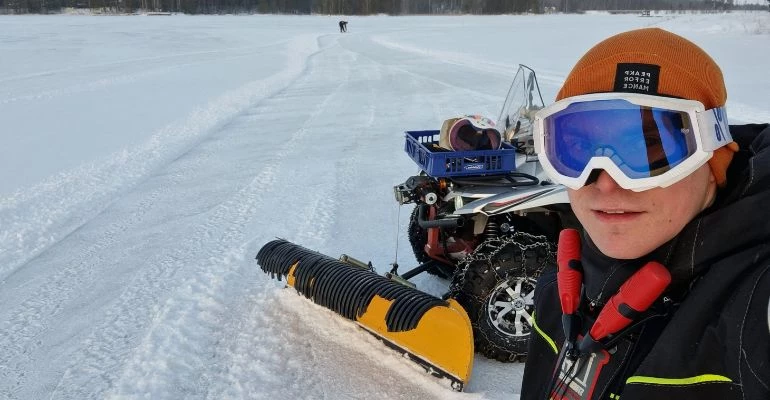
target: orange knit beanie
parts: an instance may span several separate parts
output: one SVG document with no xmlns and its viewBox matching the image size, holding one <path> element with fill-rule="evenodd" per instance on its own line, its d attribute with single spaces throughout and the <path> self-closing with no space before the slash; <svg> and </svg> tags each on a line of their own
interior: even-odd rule
<svg viewBox="0 0 770 400">
<path fill-rule="evenodd" d="M 588 51 L 577 63 L 569 74 L 555 100 L 585 94 L 607 92 L 632 92 L 701 101 L 707 109 L 725 105 L 727 96 L 721 70 L 711 57 L 695 44 L 677 35 L 658 28 L 645 28 L 617 34 L 599 43 Z M 708 163 L 719 187 L 725 185 L 727 168 L 739 146 L 732 142 L 716 150 Z"/>
</svg>

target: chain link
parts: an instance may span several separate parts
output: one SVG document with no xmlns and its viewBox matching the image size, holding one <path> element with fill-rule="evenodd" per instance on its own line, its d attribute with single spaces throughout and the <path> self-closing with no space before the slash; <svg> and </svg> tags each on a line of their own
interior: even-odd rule
<svg viewBox="0 0 770 400">
<path fill-rule="evenodd" d="M 449 295 L 454 298 L 459 294 L 464 286 L 468 270 L 472 264 L 477 265 L 479 261 L 484 262 L 490 267 L 492 267 L 491 260 L 501 252 L 508 245 L 513 245 L 517 247 L 521 254 L 521 264 L 523 267 L 527 265 L 527 252 L 530 250 L 535 250 L 539 248 L 544 248 L 547 255 L 547 260 L 536 268 L 538 269 L 534 273 L 535 277 L 539 276 L 545 266 L 554 261 L 554 256 L 555 252 L 552 245 L 544 235 L 534 235 L 521 231 L 516 231 L 513 234 L 491 238 L 484 241 L 470 254 L 465 257 L 456 271 L 449 289 Z M 525 269 L 522 270 L 525 276 L 530 272 Z"/>
</svg>

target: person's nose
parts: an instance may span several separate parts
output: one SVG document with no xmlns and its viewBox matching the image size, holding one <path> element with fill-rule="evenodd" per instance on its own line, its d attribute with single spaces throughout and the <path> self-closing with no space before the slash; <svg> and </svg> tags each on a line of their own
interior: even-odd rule
<svg viewBox="0 0 770 400">
<path fill-rule="evenodd" d="M 602 192 L 609 192 L 617 190 L 622 190 L 622 187 L 612 178 L 608 172 L 604 170 L 600 170 L 600 172 L 594 184 L 597 189 Z"/>
</svg>

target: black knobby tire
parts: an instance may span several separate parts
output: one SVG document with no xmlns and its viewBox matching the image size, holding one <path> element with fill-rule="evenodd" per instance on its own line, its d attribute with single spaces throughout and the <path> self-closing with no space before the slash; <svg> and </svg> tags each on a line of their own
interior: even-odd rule
<svg viewBox="0 0 770 400">
<path fill-rule="evenodd" d="M 427 230 L 419 226 L 418 219 L 419 204 L 413 210 L 410 216 L 408 229 L 409 241 L 416 259 L 420 265 L 433 259 L 425 253 L 424 248 L 427 242 L 428 236 Z M 440 267 L 432 267 L 427 270 L 428 273 L 439 277 L 447 279 L 451 278 L 455 271 L 456 266 L 436 261 L 442 264 Z"/>
<path fill-rule="evenodd" d="M 523 233 L 518 233 L 510 237 L 489 239 L 478 246 L 468 260 L 455 275 L 451 289 L 451 294 L 465 309 L 471 321 L 474 337 L 475 350 L 486 357 L 504 362 L 525 361 L 527 352 L 528 342 L 533 330 L 530 320 L 534 310 L 533 294 L 537 278 L 544 268 L 555 263 L 554 251 L 556 247 L 543 236 L 534 236 Z"/>
</svg>

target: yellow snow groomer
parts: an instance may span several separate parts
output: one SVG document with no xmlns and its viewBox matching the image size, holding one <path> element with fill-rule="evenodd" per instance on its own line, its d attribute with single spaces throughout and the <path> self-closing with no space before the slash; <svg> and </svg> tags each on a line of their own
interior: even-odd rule
<svg viewBox="0 0 770 400">
<path fill-rule="evenodd" d="M 318 253 L 281 239 L 264 244 L 257 256 L 258 263 L 265 272 L 278 279 L 285 278 L 288 284 L 310 300 L 351 320 L 396 350 L 404 353 L 411 360 L 421 365 L 432 375 L 449 379 L 453 389 L 461 391 L 470 378 L 474 353 L 472 328 L 466 312 L 454 299 L 442 300 L 411 287 L 379 275 L 366 265 L 344 257 L 345 262 Z"/>
</svg>

